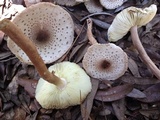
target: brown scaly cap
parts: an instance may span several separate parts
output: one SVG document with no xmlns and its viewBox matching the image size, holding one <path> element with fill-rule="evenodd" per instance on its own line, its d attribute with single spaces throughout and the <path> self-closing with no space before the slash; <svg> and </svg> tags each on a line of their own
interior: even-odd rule
<svg viewBox="0 0 160 120">
<path fill-rule="evenodd" d="M 112 43 L 107 43 L 109 44 L 95 44 L 88 48 L 87 52 L 84 56 L 82 63 L 83 63 L 83 66 L 86 71 L 91 77 L 96 78 L 103 80 L 114 80 L 118 78 L 124 74 L 128 67 L 128 58 L 125 52 L 118 46 Z"/>
<path fill-rule="evenodd" d="M 55 61 L 65 54 L 67 50 L 71 47 L 74 37 L 74 26 L 73 21 L 71 17 L 68 12 L 67 12 L 61 7 L 60 6 L 45 2 L 41 2 L 31 6 L 26 9 L 18 15 L 16 17 L 13 21 L 13 23 L 17 25 L 29 39 L 33 40 L 32 41 L 35 45 L 40 55 L 46 64 L 51 63 Z M 9 38 L 7 42 L 10 49 L 22 62 L 24 62 L 28 64 L 32 64 L 31 62 L 25 53 Z"/>
</svg>

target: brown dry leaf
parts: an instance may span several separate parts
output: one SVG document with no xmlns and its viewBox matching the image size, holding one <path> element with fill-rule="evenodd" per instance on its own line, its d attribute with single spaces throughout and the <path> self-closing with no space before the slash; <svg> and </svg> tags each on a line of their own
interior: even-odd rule
<svg viewBox="0 0 160 120">
<path fill-rule="evenodd" d="M 0 119 L 3 120 L 13 120 L 14 114 L 15 114 L 13 109 L 12 108 L 10 109 L 3 114 L 2 112 L 3 115 L 2 116 Z"/>
<path fill-rule="evenodd" d="M 82 43 L 73 48 L 69 56 L 69 60 L 71 60 L 76 54 L 79 49 L 83 46 L 84 46 L 84 43 Z"/>
<path fill-rule="evenodd" d="M 25 120 L 37 120 L 37 114 L 38 116 L 38 111 L 37 111 L 33 114 L 29 114 L 26 118 Z M 38 119 L 39 120 L 44 120 L 42 119 Z"/>
<path fill-rule="evenodd" d="M 160 80 L 159 80 L 155 78 L 138 78 L 131 76 L 122 76 L 120 79 L 125 82 L 127 83 L 141 85 L 150 85 L 155 84 L 160 82 Z"/>
<path fill-rule="evenodd" d="M 3 106 L 2 111 L 6 111 L 12 109 L 12 107 L 15 105 L 11 102 L 6 102 L 8 103 L 3 103 Z"/>
<path fill-rule="evenodd" d="M 158 120 L 158 119 L 160 115 L 160 111 L 157 109 L 151 108 L 153 109 L 143 109 L 139 110 L 140 113 L 145 116 L 149 118 L 154 117 L 154 118 L 151 118 L 155 120 L 156 119 Z M 156 117 L 156 118 L 155 118 L 155 117 Z"/>
<path fill-rule="evenodd" d="M 36 86 L 38 81 L 33 79 L 22 78 L 18 78 L 17 81 L 17 83 L 23 87 L 25 87 L 23 88 L 27 91 L 31 98 L 34 98 L 35 96 L 35 92 Z"/>
<path fill-rule="evenodd" d="M 74 62 L 77 63 L 81 61 L 88 49 L 88 47 L 91 45 L 86 44 L 88 45 L 84 45 L 77 51 L 76 56 L 74 59 Z"/>
<path fill-rule="evenodd" d="M 90 115 L 93 104 L 93 101 L 99 85 L 99 80 L 91 78 L 93 79 L 91 79 L 92 85 L 92 90 L 91 91 L 85 100 L 81 105 L 81 111 L 82 117 L 84 120 L 88 120 L 89 116 Z"/>
<path fill-rule="evenodd" d="M 110 26 L 111 25 L 107 23 L 97 19 L 91 18 L 94 24 L 98 26 L 99 27 L 100 27 L 104 29 L 108 29 Z"/>
<path fill-rule="evenodd" d="M 129 69 L 134 76 L 136 77 L 140 77 L 139 70 L 138 72 L 138 67 L 135 61 L 131 58 L 129 58 L 128 61 L 129 62 L 128 65 Z"/>
<path fill-rule="evenodd" d="M 18 85 L 17 81 L 18 77 L 15 75 L 10 83 L 7 88 L 10 94 L 15 95 L 17 95 L 18 89 Z"/>
<path fill-rule="evenodd" d="M 130 92 L 132 91 L 133 87 L 131 84 L 123 84 L 125 85 L 121 85 L 107 89 L 108 90 L 102 90 L 104 91 L 100 90 L 98 91 L 95 97 L 96 100 L 104 101 L 105 102 L 109 102 L 121 99 L 122 98 Z"/>
<path fill-rule="evenodd" d="M 30 111 L 28 103 L 29 104 L 31 104 L 27 102 L 31 100 L 27 100 L 31 98 L 27 98 L 27 95 L 24 95 L 20 94 L 19 97 L 20 103 L 21 101 L 21 106 L 26 113 L 31 114 Z"/>
<path fill-rule="evenodd" d="M 153 85 L 145 90 L 143 91 L 146 96 L 145 98 L 141 99 L 139 99 L 140 101 L 148 103 L 155 102 L 156 102 L 160 101 L 160 83 L 156 83 L 158 84 Z"/>
<path fill-rule="evenodd" d="M 112 104 L 115 114 L 118 119 L 119 120 L 125 120 L 125 100 L 123 99 L 122 99 L 112 102 Z"/>
<path fill-rule="evenodd" d="M 138 99 L 139 98 L 145 98 L 146 96 L 144 93 L 137 89 L 133 88 L 133 90 L 128 94 L 126 95 L 129 97 Z"/>
<path fill-rule="evenodd" d="M 18 107 L 14 108 L 15 115 L 14 116 L 13 120 L 25 120 L 26 116 L 26 112 L 21 108 L 16 108 Z"/>
</svg>

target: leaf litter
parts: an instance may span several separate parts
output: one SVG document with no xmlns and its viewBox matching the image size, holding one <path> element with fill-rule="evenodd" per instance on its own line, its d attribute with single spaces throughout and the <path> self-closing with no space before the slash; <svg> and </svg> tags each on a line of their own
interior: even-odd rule
<svg viewBox="0 0 160 120">
<path fill-rule="evenodd" d="M 54 119 L 60 119 L 67 120 L 71 119 L 76 120 L 86 119 L 95 120 L 126 120 L 124 119 L 133 120 L 151 120 L 156 120 L 160 119 L 159 103 L 160 101 L 160 82 L 150 71 L 141 60 L 138 55 L 136 51 L 133 47 L 129 33 L 121 40 L 114 44 L 121 46 L 126 52 L 129 57 L 129 66 L 128 70 L 122 77 L 115 81 L 111 82 L 105 82 L 92 78 L 93 89 L 84 102 L 79 106 L 72 106 L 68 108 L 60 110 L 45 110 L 39 105 L 34 97 L 36 84 L 39 78 L 37 72 L 33 66 L 23 65 L 11 52 L 8 48 L 6 44 L 6 37 L 4 33 L 0 32 L 0 99 L 0 119 L 4 120 L 9 119 L 13 119 L 20 120 L 24 119 L 29 120 L 43 119 L 47 120 Z M 94 33 L 94 37 L 98 40 L 99 43 L 107 43 L 107 32 L 108 28 L 112 22 L 116 14 L 127 7 L 132 6 L 141 7 L 148 6 L 153 3 L 157 4 L 158 10 L 157 14 L 151 22 L 139 29 L 139 33 L 141 37 L 142 44 L 144 45 L 145 49 L 159 69 L 160 67 L 160 31 L 159 33 L 160 25 L 160 1 L 158 0 L 153 1 L 149 0 L 138 1 L 130 0 L 124 4 L 116 9 L 112 10 L 103 9 L 103 12 L 99 13 L 89 13 L 82 3 L 72 7 L 62 6 L 70 13 L 74 19 L 75 25 L 75 41 L 72 47 L 64 57 L 57 62 L 67 60 L 81 64 L 83 57 L 86 51 L 90 45 L 87 38 L 86 33 L 87 26 L 86 25 L 86 19 L 91 18 L 94 24 L 92 32 Z M 0 2 L 1 13 L 0 16 L 9 8 L 11 4 L 11 0 L 5 0 Z M 20 4 L 25 5 L 23 0 L 13 0 L 13 4 Z"/>
</svg>

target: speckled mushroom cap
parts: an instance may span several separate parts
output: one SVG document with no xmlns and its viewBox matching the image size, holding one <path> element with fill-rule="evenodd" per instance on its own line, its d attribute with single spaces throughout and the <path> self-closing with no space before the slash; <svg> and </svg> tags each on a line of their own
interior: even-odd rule
<svg viewBox="0 0 160 120">
<path fill-rule="evenodd" d="M 135 26 L 136 24 L 138 28 L 139 27 L 140 27 L 144 25 L 145 25 L 152 20 L 155 15 L 157 11 L 157 6 L 153 4 L 152 5 L 146 8 L 142 9 L 143 8 L 130 7 L 125 9 L 116 15 L 116 16 L 108 30 L 108 40 L 111 41 L 115 42 L 116 41 L 120 39 L 125 35 L 127 34 L 131 27 Z"/>
<path fill-rule="evenodd" d="M 86 73 L 80 66 L 75 63 L 74 63 L 66 61 L 64 62 L 58 63 L 50 67 L 49 66 L 49 71 L 52 72 L 54 71 L 55 75 L 62 79 L 66 80 L 67 82 L 67 83 L 66 87 L 62 90 L 58 89 L 56 86 L 47 82 L 41 78 L 42 79 L 39 79 L 36 90 L 36 94 L 35 96 L 40 105 L 44 108 L 49 109 L 61 109 L 66 108 L 70 106 L 81 104 L 91 90 L 92 86 L 91 83 L 90 78 Z"/>
<path fill-rule="evenodd" d="M 101 5 L 105 8 L 108 9 L 114 9 L 120 6 L 125 2 L 128 0 L 100 0 Z"/>
<path fill-rule="evenodd" d="M 54 0 L 55 3 L 61 5 L 69 6 L 73 6 L 77 4 L 78 4 L 76 0 Z"/>
<path fill-rule="evenodd" d="M 84 4 L 89 12 L 92 13 L 100 12 L 103 11 L 103 8 L 99 1 L 100 0 L 92 0 L 84 2 Z"/>
<path fill-rule="evenodd" d="M 115 80 L 124 74 L 128 67 L 128 58 L 125 52 L 118 46 L 112 43 L 107 43 L 109 44 L 94 44 L 88 48 L 88 49 L 85 55 L 84 56 L 82 63 L 83 63 L 83 66 L 86 71 L 91 77 L 100 79 L 101 80 Z"/>
<path fill-rule="evenodd" d="M 67 50 L 71 47 L 74 37 L 74 26 L 73 21 L 70 15 L 62 8 L 60 6 L 45 2 L 41 2 L 31 6 L 26 9 L 18 15 L 16 17 L 13 21 L 23 32 L 29 39 L 31 39 L 37 48 L 38 51 L 45 63 L 51 63 L 55 61 L 65 54 Z M 7 42 L 10 49 L 21 61 L 28 64 L 32 64 L 31 62 L 25 53 L 9 38 Z"/>
</svg>

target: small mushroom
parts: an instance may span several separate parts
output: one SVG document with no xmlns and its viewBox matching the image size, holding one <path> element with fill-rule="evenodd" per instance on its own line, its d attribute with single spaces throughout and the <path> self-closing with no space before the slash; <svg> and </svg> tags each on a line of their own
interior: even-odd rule
<svg viewBox="0 0 160 120">
<path fill-rule="evenodd" d="M 92 0 L 84 2 L 84 4 L 89 12 L 92 13 L 98 12 L 102 12 L 103 10 L 103 8 L 99 1 L 100 0 Z"/>
<path fill-rule="evenodd" d="M 71 46 L 73 42 L 74 36 L 74 24 L 72 19 L 68 12 L 66 11 L 61 7 L 57 5 L 55 5 L 51 3 L 46 2 L 42 2 L 31 6 L 27 8 L 18 15 L 13 19 L 13 23 L 17 25 L 23 32 L 35 45 L 40 55 L 46 64 L 54 62 L 65 54 Z M 13 53 L 23 62 L 28 64 L 32 64 L 30 60 L 21 48 L 16 45 L 11 39 L 12 38 L 8 38 L 7 42 L 8 46 L 12 52 Z"/>
<path fill-rule="evenodd" d="M 157 6 L 153 4 L 152 5 L 143 9 L 142 8 L 130 7 L 125 9 L 119 13 L 117 15 L 113 21 L 111 25 L 108 30 L 108 37 L 109 41 L 113 41 L 114 42 L 120 39 L 125 35 L 127 34 L 130 29 L 131 35 L 131 36 L 133 44 L 139 53 L 140 56 L 142 60 L 152 72 L 159 80 L 160 78 L 160 71 L 147 54 L 142 44 L 138 35 L 138 33 L 137 29 L 140 27 L 145 25 L 152 20 L 155 15 L 157 11 Z"/>
<path fill-rule="evenodd" d="M 122 5 L 123 3 L 127 1 L 128 0 L 100 0 L 101 5 L 105 8 L 108 9 L 115 9 Z"/>
<path fill-rule="evenodd" d="M 14 24 L 7 19 L 3 19 L 5 20 L 0 21 L 0 30 L 1 30 L 9 36 L 19 47 L 23 49 L 23 50 L 28 56 L 41 76 L 42 77 L 38 82 L 36 90 L 36 98 L 37 100 L 43 108 L 50 109 L 57 108 L 55 109 L 65 108 L 69 106 L 80 104 L 81 104 L 91 90 L 91 85 L 90 78 L 81 67 L 74 63 L 66 62 L 59 63 L 49 67 L 49 71 L 47 68 L 45 64 L 40 56 L 37 51 L 36 47 L 30 39 L 26 37 L 20 29 Z"/>
<path fill-rule="evenodd" d="M 98 44 L 94 37 L 93 36 L 91 31 L 92 25 L 92 20 L 90 19 L 87 20 L 88 29 L 87 33 L 89 41 L 90 41 L 92 45 L 88 48 L 87 52 L 84 56 L 82 63 L 83 63 L 83 66 L 86 71 L 91 77 L 96 78 L 103 80 L 115 80 L 121 76 L 125 73 L 128 67 L 128 59 L 127 55 L 120 47 L 115 45 L 116 44 L 111 43 L 103 44 Z"/>
</svg>

